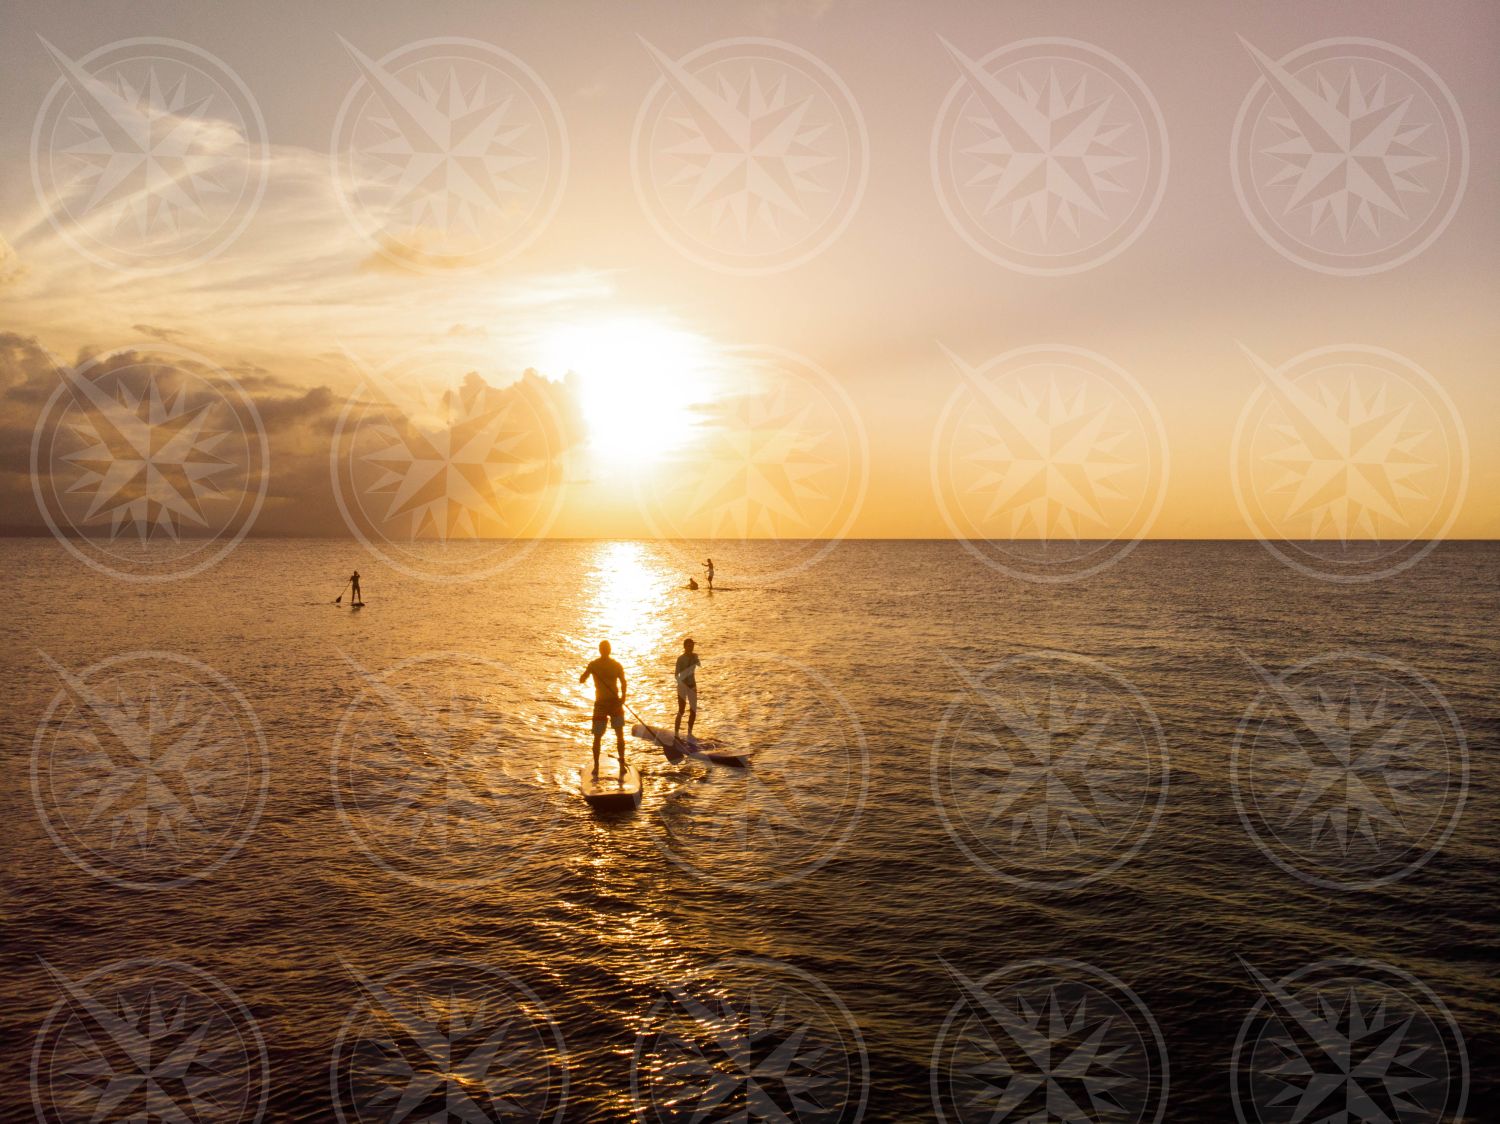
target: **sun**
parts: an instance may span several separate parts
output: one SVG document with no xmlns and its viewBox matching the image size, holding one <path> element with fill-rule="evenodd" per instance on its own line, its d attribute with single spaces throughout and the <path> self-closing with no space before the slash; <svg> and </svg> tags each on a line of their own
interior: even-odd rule
<svg viewBox="0 0 1500 1124">
<path fill-rule="evenodd" d="M 662 458 L 692 439 L 696 423 L 694 407 L 714 397 L 711 352 L 703 339 L 688 332 L 644 317 L 622 316 L 561 325 L 550 330 L 541 340 L 541 368 L 550 373 L 572 373 L 592 450 L 621 469 Z"/>
</svg>

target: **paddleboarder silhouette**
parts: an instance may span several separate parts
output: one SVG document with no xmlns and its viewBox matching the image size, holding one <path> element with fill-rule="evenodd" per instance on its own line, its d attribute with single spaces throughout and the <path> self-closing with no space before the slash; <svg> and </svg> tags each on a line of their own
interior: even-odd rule
<svg viewBox="0 0 1500 1124">
<path fill-rule="evenodd" d="M 623 727 L 626 678 L 622 666 L 610 657 L 611 644 L 606 640 L 599 643 L 599 658 L 590 662 L 580 676 L 579 682 L 583 683 L 592 675 L 595 687 L 595 699 L 592 722 L 593 742 L 593 775 L 598 776 L 601 741 L 607 724 L 613 724 L 617 737 L 620 774 L 624 778 L 626 766 Z"/>
<path fill-rule="evenodd" d="M 679 738 L 684 709 L 688 707 L 688 737 L 692 738 L 697 712 L 697 697 L 695 673 L 701 662 L 694 650 L 694 639 L 686 638 L 683 642 L 683 653 L 677 657 L 675 672 L 677 683 L 677 710 L 674 728 L 674 741 Z"/>
<path fill-rule="evenodd" d="M 356 569 L 351 576 L 350 583 L 352 588 L 351 593 L 351 605 L 357 605 L 362 604 L 362 598 L 359 572 Z"/>
<path fill-rule="evenodd" d="M 712 558 L 708 558 L 703 566 L 706 571 L 709 592 L 713 590 L 713 584 L 715 569 Z"/>
</svg>

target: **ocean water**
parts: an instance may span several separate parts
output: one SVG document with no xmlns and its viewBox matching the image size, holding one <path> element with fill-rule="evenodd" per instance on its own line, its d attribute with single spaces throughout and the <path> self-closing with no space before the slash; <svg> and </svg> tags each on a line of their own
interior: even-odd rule
<svg viewBox="0 0 1500 1124">
<path fill-rule="evenodd" d="M 952 542 L 853 542 L 790 574 L 772 547 L 621 542 L 542 542 L 508 569 L 473 584 L 426 583 L 343 542 L 247 541 L 211 570 L 168 586 L 122 583 L 93 572 L 48 539 L 0 542 L 7 599 L 0 698 L 5 839 L 5 969 L 0 978 L 4 1119 L 110 1119 L 161 1118 L 255 1120 L 617 1119 L 962 1120 L 1298 1120 L 1307 1066 L 1328 1068 L 1341 1033 L 1362 1065 L 1356 1084 L 1397 1121 L 1466 1118 L 1484 1119 L 1500 1090 L 1500 764 L 1499 546 L 1448 543 L 1399 576 L 1363 586 L 1329 585 L 1286 567 L 1253 543 L 1149 543 L 1088 581 L 1038 586 L 996 573 Z M 671 724 L 673 659 L 687 635 L 701 652 L 699 731 L 754 754 L 747 769 L 668 763 L 647 741 L 629 741 L 645 790 L 637 813 L 601 819 L 575 793 L 590 756 L 584 665 L 609 638 L 643 718 Z M 364 574 L 365 609 L 331 603 L 354 566 Z M 704 552 L 716 552 L 716 592 L 684 588 Z"/>
</svg>

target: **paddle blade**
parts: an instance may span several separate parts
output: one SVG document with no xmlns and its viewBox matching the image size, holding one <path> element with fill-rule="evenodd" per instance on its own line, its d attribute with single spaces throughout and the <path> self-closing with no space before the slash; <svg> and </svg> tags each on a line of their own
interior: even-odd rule
<svg viewBox="0 0 1500 1124">
<path fill-rule="evenodd" d="M 675 764 L 685 759 L 687 755 L 675 745 L 675 738 L 670 742 L 654 729 L 644 724 L 637 724 L 632 726 L 631 732 L 635 737 L 645 740 L 652 740 L 660 747 L 669 763 Z"/>
</svg>

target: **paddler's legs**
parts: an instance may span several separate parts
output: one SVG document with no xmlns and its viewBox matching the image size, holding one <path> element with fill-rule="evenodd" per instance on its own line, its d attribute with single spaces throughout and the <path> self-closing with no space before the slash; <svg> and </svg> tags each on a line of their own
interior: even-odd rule
<svg viewBox="0 0 1500 1124">
<path fill-rule="evenodd" d="M 596 714 L 592 722 L 593 742 L 593 776 L 598 777 L 602 737 L 606 726 L 606 719 L 601 715 Z"/>
<path fill-rule="evenodd" d="M 614 727 L 616 734 L 620 777 L 623 779 L 626 771 L 626 758 L 625 741 L 623 731 L 623 707 L 613 718 Z"/>
<path fill-rule="evenodd" d="M 685 696 L 680 690 L 677 697 L 677 710 L 674 725 L 674 742 L 680 735 L 680 728 L 683 715 L 687 701 Z M 691 722 L 689 729 L 691 734 Z"/>
</svg>

